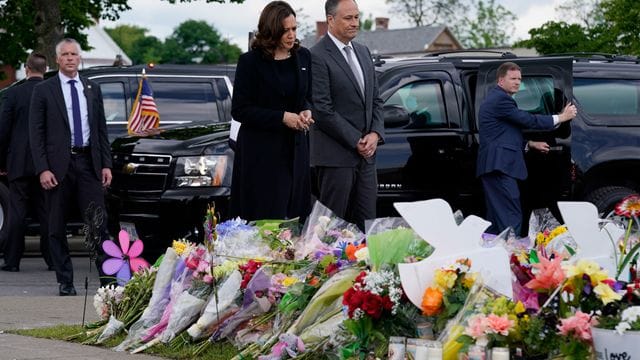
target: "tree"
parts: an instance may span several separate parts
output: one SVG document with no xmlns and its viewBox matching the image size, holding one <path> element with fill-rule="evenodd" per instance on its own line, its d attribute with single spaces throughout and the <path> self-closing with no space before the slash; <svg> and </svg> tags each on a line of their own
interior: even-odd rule
<svg viewBox="0 0 640 360">
<path fill-rule="evenodd" d="M 163 53 L 162 62 L 183 64 L 196 63 L 212 64 L 230 62 L 236 62 L 241 52 L 240 48 L 223 39 L 215 28 L 204 21 L 188 20 L 179 25 L 174 31 L 171 36 L 166 39 Z"/>
<path fill-rule="evenodd" d="M 135 25 L 131 25 L 123 24 L 124 25 L 119 25 L 114 28 L 103 28 L 109 35 L 113 39 L 124 52 L 131 57 L 134 46 L 135 43 L 143 39 L 147 36 L 148 29 L 140 27 Z"/>
<path fill-rule="evenodd" d="M 539 53 L 580 52 L 598 52 L 616 54 L 640 55 L 640 40 L 637 35 L 640 31 L 640 25 L 637 20 L 640 15 L 640 3 L 632 0 L 605 0 L 601 1 L 593 0 L 572 0 L 567 3 L 577 6 L 576 13 L 585 15 L 579 15 L 589 19 L 579 19 L 584 26 L 577 24 L 569 24 L 562 22 L 548 22 L 541 27 L 529 30 L 531 38 L 518 44 L 519 46 L 534 47 Z M 587 11 L 586 5 L 592 4 L 593 8 Z"/>
<path fill-rule="evenodd" d="M 626 54 L 640 55 L 640 40 L 637 35 L 640 34 L 640 24 L 637 19 L 640 19 L 640 2 L 633 0 L 609 0 L 604 1 L 600 4 L 603 11 L 603 15 L 605 22 L 608 26 L 609 35 L 613 35 L 611 39 L 615 47 L 617 53 Z"/>
<path fill-rule="evenodd" d="M 477 48 L 487 48 L 503 46 L 509 44 L 510 36 L 513 32 L 514 28 L 514 22 L 517 18 L 515 14 L 508 10 L 502 5 L 496 5 L 494 0 L 482 1 L 484 0 L 471 0 L 471 6 L 475 11 L 475 16 L 466 16 L 462 21 L 460 26 L 453 26 L 453 30 L 459 40 L 464 47 Z"/>
<path fill-rule="evenodd" d="M 28 52 L 32 49 L 47 56 L 50 67 L 56 68 L 55 59 L 55 45 L 65 36 L 72 37 L 79 41 L 84 49 L 90 48 L 86 38 L 82 31 L 88 27 L 95 24 L 97 19 L 117 20 L 121 12 L 129 9 L 128 0 L 6 0 L 0 2 L 0 29 L 5 30 L 0 32 L 0 61 L 5 64 L 17 66 L 25 61 Z M 172 3 L 198 1 L 196 0 L 164 0 Z M 225 3 L 227 0 L 205 0 L 208 3 Z M 245 0 L 228 0 L 232 3 L 243 3 Z"/>
<path fill-rule="evenodd" d="M 565 52 L 569 49 L 576 52 L 583 52 L 592 51 L 589 46 L 590 41 L 584 28 L 578 24 L 568 24 L 564 22 L 554 22 L 550 21 L 537 28 L 532 28 L 529 32 L 531 38 L 517 43 L 513 46 L 520 47 L 535 48 L 538 53 L 545 54 L 561 53 Z"/>
<path fill-rule="evenodd" d="M 588 30 L 593 29 L 604 21 L 600 5 L 601 1 L 599 0 L 566 0 L 565 2 L 557 6 L 555 10 L 559 13 L 559 17 L 563 19 L 575 19 L 580 23 Z"/>
<path fill-rule="evenodd" d="M 433 25 L 437 23 L 446 24 L 455 24 L 462 14 L 466 13 L 467 7 L 463 0 L 386 0 L 386 3 L 391 5 L 392 13 L 396 13 L 403 17 L 408 18 L 416 27 Z"/>
</svg>

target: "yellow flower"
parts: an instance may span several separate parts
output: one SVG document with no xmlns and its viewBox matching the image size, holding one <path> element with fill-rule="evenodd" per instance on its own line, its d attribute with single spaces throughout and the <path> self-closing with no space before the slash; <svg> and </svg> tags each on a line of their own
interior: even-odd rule
<svg viewBox="0 0 640 360">
<path fill-rule="evenodd" d="M 283 286 L 288 287 L 298 282 L 299 281 L 297 278 L 293 277 L 285 277 L 287 278 L 283 279 L 282 284 Z"/>
<path fill-rule="evenodd" d="M 522 302 L 520 301 L 518 301 L 515 306 L 514 310 L 516 314 L 520 314 L 525 312 L 526 310 Z"/>
<path fill-rule="evenodd" d="M 457 278 L 457 274 L 453 271 L 440 270 L 436 270 L 434 277 L 435 285 L 444 290 L 452 288 Z"/>
<path fill-rule="evenodd" d="M 462 280 L 462 285 L 466 288 L 471 288 L 475 282 L 477 277 L 477 273 L 467 273 Z"/>
<path fill-rule="evenodd" d="M 551 232 L 548 237 L 549 239 L 549 241 L 559 235 L 564 233 L 568 231 L 566 226 L 559 226 L 554 229 Z"/>
<path fill-rule="evenodd" d="M 588 275 L 590 277 L 592 285 L 598 285 L 602 280 L 609 279 L 606 271 L 602 270 L 599 265 L 595 262 L 589 260 L 581 259 L 574 265 L 570 265 L 564 266 L 565 273 L 567 278 L 580 277 L 584 274 Z"/>
<path fill-rule="evenodd" d="M 172 246 L 174 250 L 178 256 L 182 255 L 182 254 L 185 250 L 187 248 L 187 244 L 186 243 L 182 241 L 178 241 L 174 240 L 172 244 Z"/>
<path fill-rule="evenodd" d="M 605 305 L 611 302 L 621 300 L 622 296 L 614 291 L 610 286 L 604 283 L 600 283 L 594 287 L 593 291 L 601 300 Z"/>
</svg>

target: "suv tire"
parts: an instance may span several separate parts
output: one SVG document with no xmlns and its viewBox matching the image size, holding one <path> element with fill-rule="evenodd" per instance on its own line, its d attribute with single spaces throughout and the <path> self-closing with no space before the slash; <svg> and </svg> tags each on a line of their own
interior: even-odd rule
<svg viewBox="0 0 640 360">
<path fill-rule="evenodd" d="M 600 215 L 609 215 L 614 209 L 616 204 L 626 197 L 635 194 L 636 192 L 629 188 L 622 186 L 604 186 L 596 189 L 585 196 L 585 200 L 594 204 L 597 208 Z"/>
</svg>

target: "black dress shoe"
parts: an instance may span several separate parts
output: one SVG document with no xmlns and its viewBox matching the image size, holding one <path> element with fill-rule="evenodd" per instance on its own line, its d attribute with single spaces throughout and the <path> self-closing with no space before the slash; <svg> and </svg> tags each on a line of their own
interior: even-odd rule
<svg viewBox="0 0 640 360">
<path fill-rule="evenodd" d="M 19 268 L 20 267 L 16 266 L 5 265 L 0 268 L 2 271 L 15 272 L 19 272 Z"/>
<path fill-rule="evenodd" d="M 62 296 L 76 296 L 77 294 L 73 284 L 60 284 L 59 289 L 59 295 Z"/>
</svg>

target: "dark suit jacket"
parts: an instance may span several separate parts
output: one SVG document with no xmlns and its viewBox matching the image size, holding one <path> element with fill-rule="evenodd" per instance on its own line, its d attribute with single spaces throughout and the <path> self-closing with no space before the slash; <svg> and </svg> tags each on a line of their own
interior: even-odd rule
<svg viewBox="0 0 640 360">
<path fill-rule="evenodd" d="M 364 45 L 351 41 L 352 45 L 364 74 L 365 94 L 361 94 L 357 81 L 344 57 L 331 38 L 327 35 L 311 48 L 312 60 L 313 96 L 314 118 L 315 122 L 310 131 L 310 144 L 311 148 L 310 159 L 312 166 L 355 167 L 362 158 L 357 151 L 357 144 L 360 138 L 373 131 L 378 133 L 382 143 L 384 134 L 384 124 L 382 116 L 382 101 L 379 96 L 377 80 L 369 51 Z M 369 161 L 375 161 L 375 157 Z"/>
<path fill-rule="evenodd" d="M 231 214 L 251 220 L 268 217 L 277 218 L 304 216 L 308 212 L 310 193 L 308 137 L 304 132 L 288 128 L 283 122 L 284 111 L 299 113 L 304 110 L 311 110 L 311 58 L 308 48 L 299 48 L 288 61 L 292 61 L 290 70 L 296 80 L 296 89 L 287 95 L 276 69 L 276 61 L 264 56 L 260 50 L 252 50 L 240 56 L 236 70 L 232 103 L 232 117 L 241 123 L 236 145 L 232 179 Z M 285 66 L 289 63 L 280 63 Z"/>
<path fill-rule="evenodd" d="M 6 169 L 8 173 L 8 179 L 13 180 L 22 177 L 35 175 L 33 161 L 29 141 L 29 130 L 28 126 L 30 102 L 34 87 L 43 80 L 41 77 L 31 77 L 22 84 L 6 91 L 0 116 L 0 169 Z"/>
<path fill-rule="evenodd" d="M 521 180 L 527 178 L 527 171 L 524 156 L 525 141 L 521 129 L 553 129 L 553 116 L 545 115 L 533 115 L 525 111 L 518 109 L 516 102 L 508 93 L 496 85 L 487 95 L 479 110 L 479 137 L 480 145 L 478 154 L 476 175 L 480 176 L 493 171 L 499 171 L 514 178 Z"/>
<path fill-rule="evenodd" d="M 29 128 L 30 142 L 36 174 L 39 174 L 46 170 L 52 171 L 59 182 L 63 180 L 68 170 L 71 156 L 71 132 L 59 76 L 56 75 L 42 82 L 35 87 L 32 97 L 29 121 Z M 101 91 L 99 85 L 81 77 L 87 102 L 88 119 L 90 130 L 90 136 L 89 140 L 94 171 L 97 179 L 101 181 L 102 177 L 101 172 L 102 168 L 112 168 L 112 163 Z"/>
</svg>

